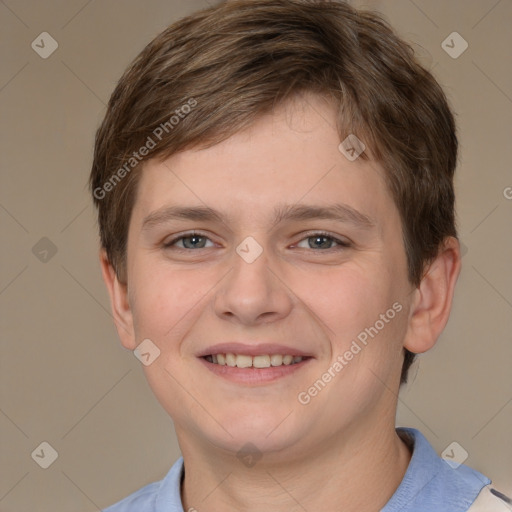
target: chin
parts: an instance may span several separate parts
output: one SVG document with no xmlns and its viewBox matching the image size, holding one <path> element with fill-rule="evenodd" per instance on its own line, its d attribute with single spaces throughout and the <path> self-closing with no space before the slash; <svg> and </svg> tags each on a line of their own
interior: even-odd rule
<svg viewBox="0 0 512 512">
<path fill-rule="evenodd" d="M 231 421 L 227 429 L 229 434 L 222 430 L 217 429 L 214 438 L 210 437 L 211 433 L 204 432 L 204 436 L 210 439 L 213 444 L 225 450 L 232 452 L 238 456 L 245 450 L 251 451 L 252 449 L 265 454 L 269 454 L 275 452 L 280 452 L 294 446 L 304 437 L 304 433 L 297 431 L 293 423 L 289 418 L 283 422 L 286 414 L 279 417 L 261 416 L 257 418 L 254 415 L 250 417 L 239 418 L 235 421 Z"/>
</svg>

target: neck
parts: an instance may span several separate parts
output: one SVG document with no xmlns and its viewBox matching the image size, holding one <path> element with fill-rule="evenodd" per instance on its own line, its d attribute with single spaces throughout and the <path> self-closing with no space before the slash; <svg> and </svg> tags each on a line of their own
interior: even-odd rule
<svg viewBox="0 0 512 512">
<path fill-rule="evenodd" d="M 259 512 L 266 509 L 278 512 L 303 512 L 307 510 L 339 510 L 342 503 L 344 512 L 353 512 L 363 510 L 370 512 L 381 510 L 399 486 L 409 463 L 412 454 L 391 425 L 388 429 L 374 428 L 368 431 L 360 426 L 351 432 L 338 433 L 310 450 L 295 450 L 292 457 L 268 458 L 266 455 L 251 467 L 244 466 L 234 455 L 219 454 L 217 450 L 206 455 L 198 450 L 186 450 L 191 444 L 186 443 L 182 448 L 186 472 L 182 488 L 182 502 L 185 510 L 235 512 L 242 510 L 249 512 Z"/>
</svg>

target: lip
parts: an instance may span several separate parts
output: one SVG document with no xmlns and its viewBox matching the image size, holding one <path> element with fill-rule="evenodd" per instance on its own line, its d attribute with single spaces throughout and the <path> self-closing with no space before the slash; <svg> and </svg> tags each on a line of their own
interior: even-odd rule
<svg viewBox="0 0 512 512">
<path fill-rule="evenodd" d="M 235 383 L 249 385 L 268 384 L 295 373 L 299 371 L 306 366 L 314 359 L 310 357 L 300 362 L 292 364 L 258 369 L 259 368 L 243 368 L 233 367 L 211 363 L 203 357 L 199 357 L 199 361 L 206 366 L 206 368 L 218 376 Z M 260 353 L 253 355 L 259 355 L 268 354 L 268 352 Z M 222 352 L 213 352 L 216 353 L 224 353 Z"/>
<path fill-rule="evenodd" d="M 305 352 L 296 348 L 278 344 L 266 343 L 252 343 L 250 344 L 238 342 L 226 342 L 208 347 L 198 353 L 197 357 L 202 358 L 209 355 L 224 354 L 229 353 L 253 356 L 266 355 L 276 355 L 274 354 L 288 355 L 312 358 L 315 357 L 310 353 Z"/>
</svg>

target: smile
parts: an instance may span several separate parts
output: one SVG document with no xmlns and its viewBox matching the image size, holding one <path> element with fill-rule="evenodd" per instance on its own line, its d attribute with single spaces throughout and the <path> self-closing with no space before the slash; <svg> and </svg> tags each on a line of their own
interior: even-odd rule
<svg viewBox="0 0 512 512">
<path fill-rule="evenodd" d="M 217 365 L 241 368 L 259 368 L 257 369 L 292 365 L 302 362 L 305 358 L 300 356 L 284 355 L 279 354 L 251 356 L 251 355 L 227 353 L 223 355 L 222 353 L 210 355 L 204 357 L 209 362 Z"/>
<path fill-rule="evenodd" d="M 306 367 L 315 358 L 307 356 L 294 356 L 285 354 L 259 355 L 253 356 L 245 354 L 224 353 L 218 353 L 199 357 L 198 360 L 204 364 L 209 371 L 225 380 L 238 384 L 252 386 L 269 384 L 296 373 L 302 368 Z"/>
</svg>

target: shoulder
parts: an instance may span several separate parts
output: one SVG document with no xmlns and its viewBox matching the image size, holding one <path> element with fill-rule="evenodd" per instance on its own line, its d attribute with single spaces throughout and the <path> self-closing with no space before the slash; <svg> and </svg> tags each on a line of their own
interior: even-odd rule
<svg viewBox="0 0 512 512">
<path fill-rule="evenodd" d="M 430 512 L 434 510 L 438 512 L 488 512 L 501 511 L 495 504 L 499 504 L 499 498 L 490 491 L 491 480 L 479 472 L 463 464 L 456 462 L 457 455 L 453 453 L 445 459 L 440 457 L 424 436 L 418 430 L 407 428 L 401 428 L 396 430 L 404 442 L 409 445 L 412 455 L 408 468 L 400 485 L 382 512 Z M 478 503 L 478 499 L 484 502 L 484 508 L 470 508 Z M 495 508 L 486 507 L 487 502 L 493 504 Z M 510 508 L 504 509 L 510 511 Z"/>
<path fill-rule="evenodd" d="M 466 512 L 509 512 L 512 508 L 512 499 L 500 492 L 491 485 L 486 485 L 481 491 L 474 502 Z"/>
<path fill-rule="evenodd" d="M 105 512 L 183 512 L 180 494 L 180 484 L 184 469 L 183 459 L 181 456 L 174 464 L 166 475 L 162 480 L 148 484 L 120 501 L 103 510 Z"/>
<path fill-rule="evenodd" d="M 161 483 L 162 482 L 154 482 L 147 485 L 118 502 L 103 510 L 103 512 L 153 512 L 155 509 L 155 503 Z"/>
</svg>

